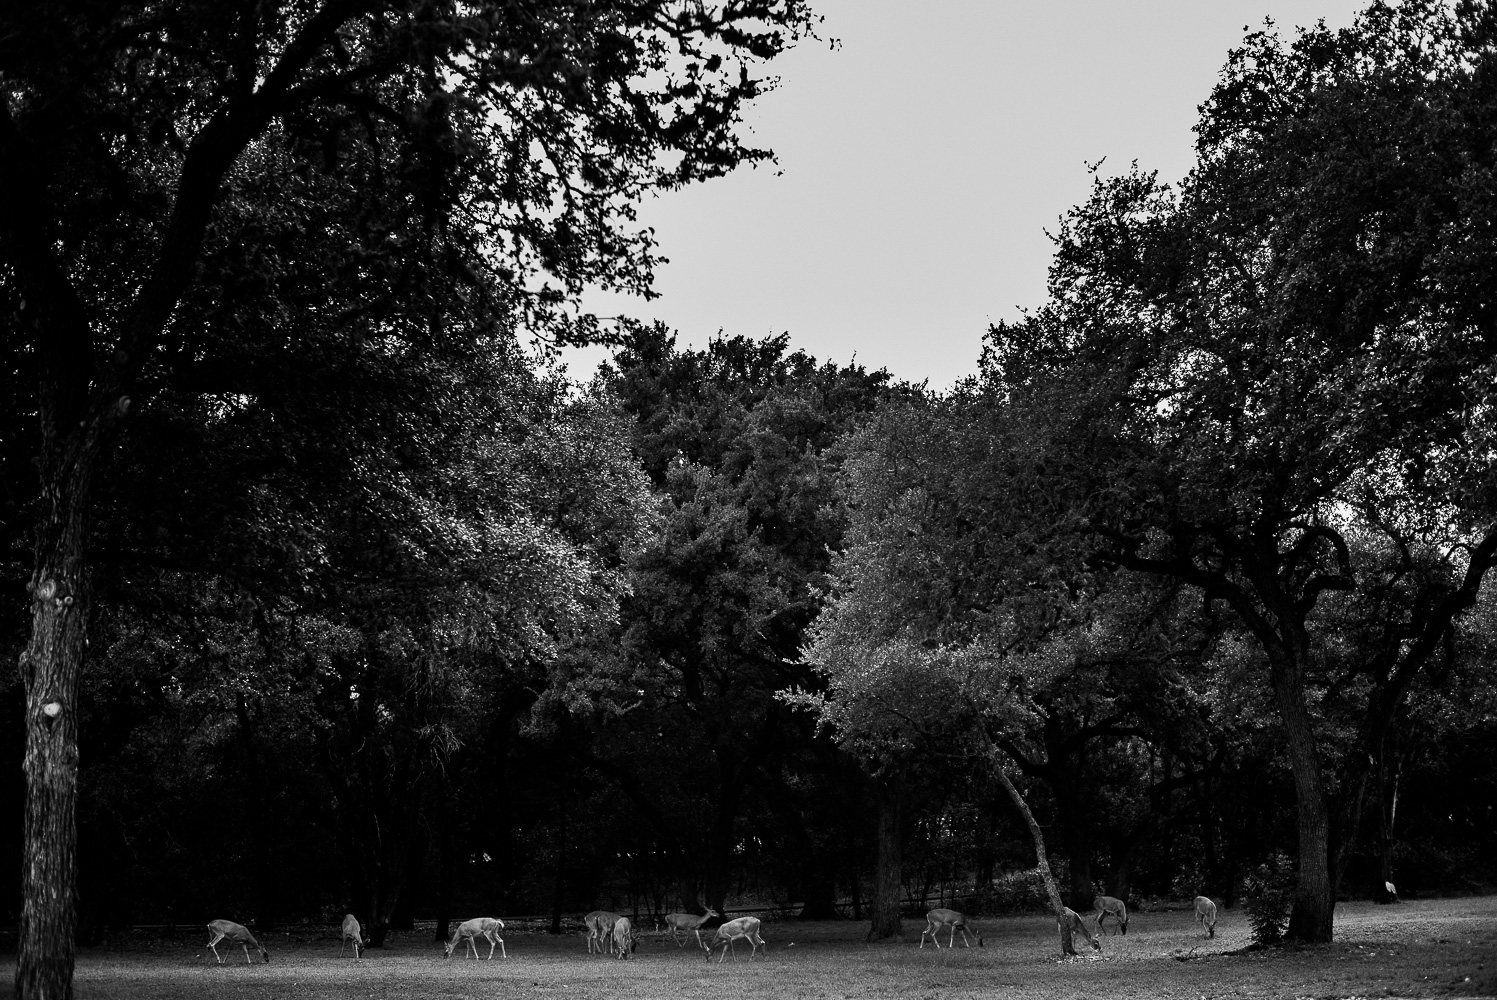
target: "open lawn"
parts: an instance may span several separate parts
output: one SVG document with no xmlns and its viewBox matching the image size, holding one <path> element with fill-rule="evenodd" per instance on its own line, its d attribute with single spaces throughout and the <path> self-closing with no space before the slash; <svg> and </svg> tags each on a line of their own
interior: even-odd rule
<svg viewBox="0 0 1497 1000">
<path fill-rule="evenodd" d="M 764 925 L 768 959 L 708 964 L 694 942 L 686 949 L 648 933 L 630 962 L 588 956 L 581 934 L 558 937 L 506 929 L 509 959 L 442 958 L 442 947 L 424 935 L 401 935 L 357 964 L 348 956 L 340 958 L 337 930 L 266 935 L 272 962 L 247 966 L 238 947 L 231 963 L 218 967 L 202 941 L 82 950 L 77 966 L 76 993 L 81 1000 L 153 998 L 446 998 L 523 997 L 538 1000 L 623 1000 L 627 998 L 731 998 L 735 1000 L 817 1000 L 843 997 L 918 1000 L 1033 996 L 1047 1000 L 1115 1000 L 1126 997 L 1497 997 L 1497 896 L 1469 899 L 1417 901 L 1386 907 L 1354 902 L 1337 906 L 1336 943 L 1321 947 L 1245 953 L 1249 933 L 1241 910 L 1223 911 L 1215 939 L 1207 941 L 1189 910 L 1133 912 L 1127 937 L 1108 934 L 1102 956 L 1060 961 L 1054 920 L 1034 916 L 977 920 L 987 947 L 936 951 L 915 947 L 922 924 L 907 921 L 907 944 L 870 946 L 862 941 L 867 924 L 782 922 Z M 4 975 L 5 991 L 14 977 L 13 955 Z"/>
</svg>

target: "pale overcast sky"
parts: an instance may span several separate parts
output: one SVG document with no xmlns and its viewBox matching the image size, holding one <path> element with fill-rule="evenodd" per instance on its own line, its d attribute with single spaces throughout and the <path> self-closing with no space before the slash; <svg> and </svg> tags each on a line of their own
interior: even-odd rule
<svg viewBox="0 0 1497 1000">
<path fill-rule="evenodd" d="M 765 166 L 660 197 L 642 206 L 642 222 L 654 227 L 667 263 L 658 271 L 655 301 L 593 295 L 586 304 L 596 312 L 663 320 L 685 345 L 700 346 L 717 333 L 757 337 L 788 331 L 792 344 L 821 360 L 857 361 L 939 389 L 972 372 L 988 325 L 1042 303 L 1056 220 L 1088 193 L 1087 163 L 1105 159 L 1104 173 L 1134 161 L 1172 181 L 1190 169 L 1196 108 L 1207 97 L 1230 48 L 1270 15 L 1288 38 L 1297 24 L 1349 25 L 1363 0 L 812 0 L 837 48 L 810 41 L 776 63 L 782 86 L 749 111 L 753 142 L 775 149 L 782 173 Z M 602 354 L 592 350 L 571 357 L 572 376 L 585 380 Z"/>
</svg>

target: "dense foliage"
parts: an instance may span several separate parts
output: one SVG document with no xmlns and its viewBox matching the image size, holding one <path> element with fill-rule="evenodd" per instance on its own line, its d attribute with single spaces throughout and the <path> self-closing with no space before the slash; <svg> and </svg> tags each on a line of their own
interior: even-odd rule
<svg viewBox="0 0 1497 1000">
<path fill-rule="evenodd" d="M 643 916 L 741 905 L 873 918 L 875 937 L 898 936 L 902 910 L 1091 907 L 1092 896 L 1255 899 L 1268 937 L 1329 938 L 1336 896 L 1474 889 L 1497 880 L 1497 604 L 1487 572 L 1497 555 L 1497 311 L 1493 307 L 1497 17 L 1489 4 L 1373 6 L 1350 30 L 1250 34 L 1201 111 L 1197 168 L 1176 187 L 1136 169 L 1099 181 L 1057 234 L 1049 300 L 1023 322 L 993 328 L 977 376 L 941 394 L 794 351 L 788 337 L 716 339 L 690 350 L 660 327 L 601 328 L 574 307 L 588 283 L 646 291 L 655 257 L 632 215 L 639 197 L 765 157 L 735 135 L 740 105 L 765 89 L 759 68 L 812 27 L 796 0 L 722 3 L 154 2 L 79 2 L 0 14 L 0 169 L 15 210 L 0 214 L 0 521 L 13 600 L 0 640 L 22 666 L 7 698 L 13 768 L 0 847 L 29 859 L 1 879 L 0 911 L 21 924 L 21 994 L 66 996 L 73 944 L 126 925 L 236 918 L 261 927 L 358 913 L 373 945 L 418 918 L 574 914 L 600 905 Z M 617 352 L 588 385 L 572 383 L 535 343 L 609 337 Z"/>
</svg>

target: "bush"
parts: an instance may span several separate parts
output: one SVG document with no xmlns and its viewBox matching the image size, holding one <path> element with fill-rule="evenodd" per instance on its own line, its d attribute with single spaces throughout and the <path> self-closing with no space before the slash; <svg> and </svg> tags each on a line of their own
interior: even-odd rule
<svg viewBox="0 0 1497 1000">
<path fill-rule="evenodd" d="M 1265 946 L 1280 943 L 1286 930 L 1294 895 L 1295 877 L 1291 858 L 1278 851 L 1265 862 L 1252 871 L 1245 880 L 1244 905 L 1255 944 Z"/>
<path fill-rule="evenodd" d="M 971 903 L 971 912 L 990 914 L 1002 913 L 1048 911 L 1049 901 L 1038 869 L 1026 869 L 996 876 L 988 886 L 979 887 Z"/>
</svg>

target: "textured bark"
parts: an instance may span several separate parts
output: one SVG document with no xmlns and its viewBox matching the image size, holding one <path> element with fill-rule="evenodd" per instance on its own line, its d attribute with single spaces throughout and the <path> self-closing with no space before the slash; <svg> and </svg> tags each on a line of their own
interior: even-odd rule
<svg viewBox="0 0 1497 1000">
<path fill-rule="evenodd" d="M 867 936 L 868 941 L 903 940 L 900 906 L 902 891 L 902 850 L 901 831 L 904 791 L 903 777 L 896 775 L 875 782 L 877 802 L 875 877 L 873 883 L 873 899 L 871 903 L 871 926 Z"/>
<path fill-rule="evenodd" d="M 19 666 L 25 692 L 25 745 L 23 769 L 28 783 L 24 827 L 23 902 L 19 928 L 16 991 L 22 1000 L 54 1000 L 71 997 L 76 934 L 78 738 L 78 686 L 84 658 L 89 591 L 85 558 L 92 472 L 99 455 L 101 422 L 84 417 L 70 434 L 63 431 L 75 415 L 75 397 L 55 383 L 42 397 L 42 515 L 35 542 L 35 568 L 30 584 L 33 627 Z"/>
<path fill-rule="evenodd" d="M 33 629 L 22 670 L 26 683 L 26 740 L 24 766 L 27 783 L 23 879 L 23 892 L 16 985 L 17 995 L 28 1000 L 71 998 L 76 914 L 76 806 L 78 766 L 76 694 L 82 655 L 82 611 L 75 592 L 72 607 L 57 607 L 58 598 L 34 600 Z M 76 575 L 52 572 L 45 566 L 37 576 L 43 581 L 77 579 Z M 44 705 L 62 706 L 55 718 L 45 714 Z"/>
<path fill-rule="evenodd" d="M 1330 866 L 1330 811 L 1321 761 L 1308 709 L 1305 703 L 1301 657 L 1292 655 L 1271 655 L 1271 679 L 1295 785 L 1297 802 L 1298 860 L 1297 885 L 1286 939 L 1306 943 L 1324 943 L 1332 940 L 1335 903 Z"/>
</svg>

